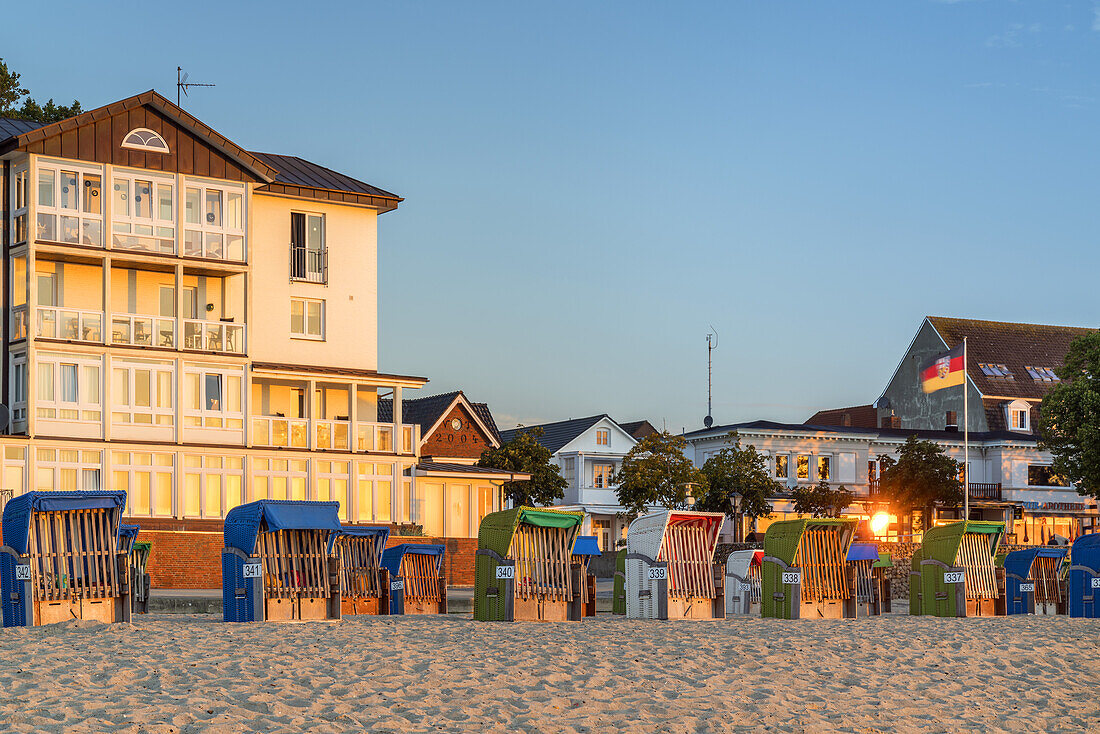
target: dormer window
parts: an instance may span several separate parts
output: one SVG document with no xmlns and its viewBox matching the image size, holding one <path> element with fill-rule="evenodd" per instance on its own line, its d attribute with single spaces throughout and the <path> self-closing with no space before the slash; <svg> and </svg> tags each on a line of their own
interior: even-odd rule
<svg viewBox="0 0 1100 734">
<path fill-rule="evenodd" d="M 1010 403 L 1007 407 L 1008 416 L 1007 417 L 1009 430 L 1019 432 L 1030 432 L 1030 404 L 1025 401 L 1018 400 Z"/>
<path fill-rule="evenodd" d="M 1024 367 L 1035 382 L 1058 382 L 1060 379 L 1051 368 L 1031 366 Z"/>
<path fill-rule="evenodd" d="M 167 143 L 161 135 L 152 130 L 144 128 L 138 128 L 129 132 L 125 137 L 120 147 L 138 150 L 160 153 L 169 153 L 169 147 Z"/>
</svg>

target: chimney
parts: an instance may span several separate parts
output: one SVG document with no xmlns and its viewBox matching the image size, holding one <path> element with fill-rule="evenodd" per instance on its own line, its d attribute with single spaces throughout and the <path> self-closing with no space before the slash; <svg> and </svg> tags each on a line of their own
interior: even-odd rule
<svg viewBox="0 0 1100 734">
<path fill-rule="evenodd" d="M 957 432 L 958 428 L 957 411 L 946 411 L 945 427 L 945 431 L 952 432 Z"/>
<path fill-rule="evenodd" d="M 894 415 L 882 417 L 881 423 L 881 427 L 895 429 L 900 428 L 900 420 L 898 416 Z"/>
<path fill-rule="evenodd" d="M 851 427 L 851 415 L 846 412 L 841 415 L 841 425 L 845 427 Z"/>
</svg>

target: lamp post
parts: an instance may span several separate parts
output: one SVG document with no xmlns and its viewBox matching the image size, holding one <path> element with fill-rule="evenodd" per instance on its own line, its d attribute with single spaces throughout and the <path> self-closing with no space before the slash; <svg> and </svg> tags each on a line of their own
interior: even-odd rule
<svg viewBox="0 0 1100 734">
<path fill-rule="evenodd" d="M 742 529 L 740 519 L 740 512 L 742 499 L 742 495 L 735 491 L 730 498 L 730 503 L 734 519 L 734 542 L 742 542 Z"/>
</svg>

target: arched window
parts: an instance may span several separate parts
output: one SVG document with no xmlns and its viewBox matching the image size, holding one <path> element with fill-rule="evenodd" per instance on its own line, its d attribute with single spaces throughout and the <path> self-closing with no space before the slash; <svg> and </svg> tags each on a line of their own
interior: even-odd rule
<svg viewBox="0 0 1100 734">
<path fill-rule="evenodd" d="M 168 153 L 169 149 L 168 145 L 162 136 L 152 130 L 144 128 L 137 128 L 128 133 L 121 144 L 123 148 L 127 148 L 162 153 Z"/>
<path fill-rule="evenodd" d="M 1031 432 L 1030 419 L 1030 414 L 1031 406 L 1026 400 L 1014 400 L 1006 406 L 1007 416 L 1007 424 L 1010 431 L 1027 432 Z"/>
</svg>

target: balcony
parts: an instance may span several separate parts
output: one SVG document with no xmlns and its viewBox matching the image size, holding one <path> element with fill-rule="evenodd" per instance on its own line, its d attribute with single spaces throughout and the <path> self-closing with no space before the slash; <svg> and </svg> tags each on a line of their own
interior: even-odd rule
<svg viewBox="0 0 1100 734">
<path fill-rule="evenodd" d="M 284 448 L 294 448 L 309 449 L 309 420 L 305 418 L 265 417 L 252 418 L 253 434 L 252 439 L 254 445 Z"/>
<path fill-rule="evenodd" d="M 393 441 L 394 423 L 356 423 L 354 434 L 357 438 L 353 447 L 349 442 L 352 433 L 350 420 L 326 419 L 289 418 L 281 416 L 257 416 L 252 418 L 252 442 L 254 446 L 289 448 L 380 453 L 396 453 L 413 454 L 417 439 L 417 425 L 399 425 L 399 434 L 402 438 L 400 450 L 395 450 Z M 312 423 L 313 446 L 309 444 Z"/>
<path fill-rule="evenodd" d="M 327 283 L 328 261 L 328 253 L 325 247 L 318 249 L 291 244 L 289 248 L 290 258 L 290 279 L 316 283 Z"/>
<path fill-rule="evenodd" d="M 188 350 L 219 352 L 234 354 L 245 354 L 245 342 L 244 325 L 223 321 L 211 321 L 191 319 L 183 319 L 183 349 Z"/>
<path fill-rule="evenodd" d="M 981 500 L 1002 501 L 1002 487 L 1001 483 L 979 483 L 971 482 L 969 485 L 969 499 L 974 500 Z M 882 491 L 877 478 L 869 481 L 869 495 L 871 499 L 885 501 L 889 499 Z"/>
<path fill-rule="evenodd" d="M 25 304 L 12 309 L 11 338 L 12 341 L 26 338 L 27 334 L 27 308 Z"/>
<path fill-rule="evenodd" d="M 58 307 L 41 306 L 37 308 L 36 337 L 91 342 L 102 342 L 102 334 L 103 316 L 102 312 Z M 19 332 L 17 328 L 12 331 Z M 25 330 L 25 324 L 21 327 Z"/>
<path fill-rule="evenodd" d="M 129 314 L 114 314 L 111 321 L 111 344 L 142 346 L 154 346 L 166 348 L 173 348 L 176 343 L 174 319 L 151 315 Z"/>
<path fill-rule="evenodd" d="M 350 420 L 314 420 L 315 432 L 315 445 L 316 449 L 348 450 Z"/>
</svg>

